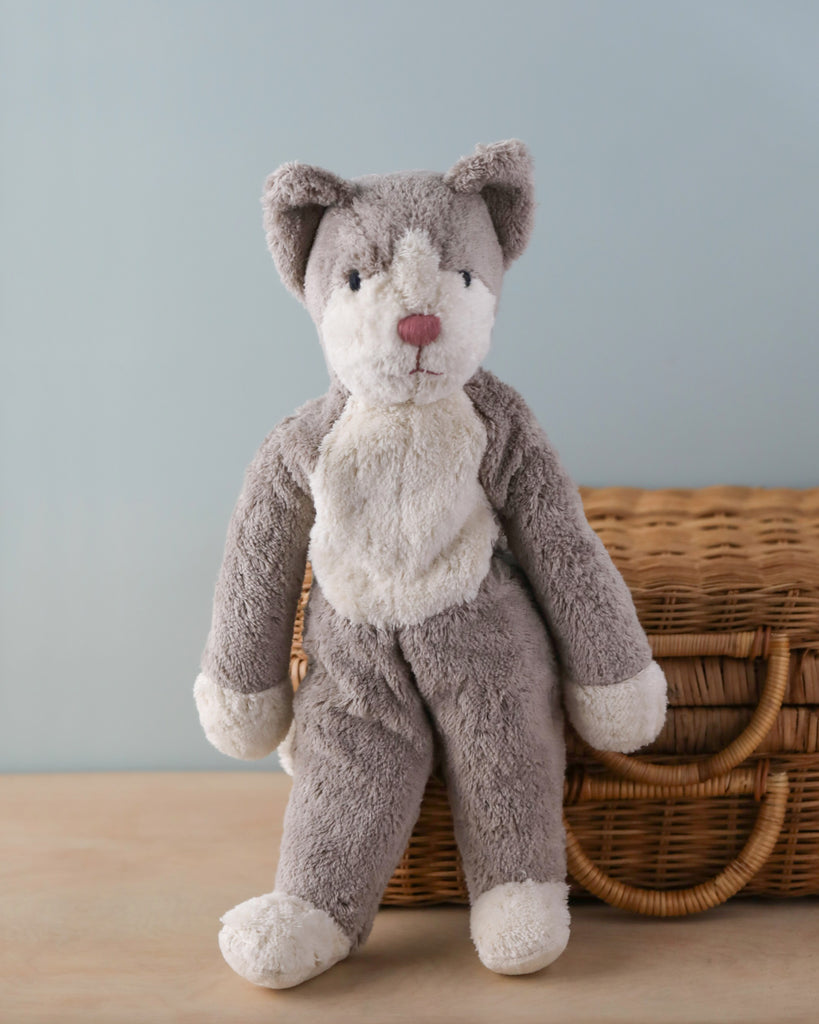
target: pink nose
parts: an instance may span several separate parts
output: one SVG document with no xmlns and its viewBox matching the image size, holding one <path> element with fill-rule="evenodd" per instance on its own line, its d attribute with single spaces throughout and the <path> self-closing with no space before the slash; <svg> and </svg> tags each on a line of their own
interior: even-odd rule
<svg viewBox="0 0 819 1024">
<path fill-rule="evenodd" d="M 433 315 L 410 315 L 400 320 L 397 326 L 398 334 L 404 342 L 421 348 L 436 340 L 440 333 L 441 328 L 440 319 Z"/>
</svg>

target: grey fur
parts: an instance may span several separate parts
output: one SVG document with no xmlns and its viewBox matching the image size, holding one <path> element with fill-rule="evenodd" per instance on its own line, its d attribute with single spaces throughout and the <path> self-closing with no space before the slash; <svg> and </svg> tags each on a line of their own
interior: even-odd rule
<svg viewBox="0 0 819 1024">
<path fill-rule="evenodd" d="M 479 476 L 490 503 L 498 514 L 512 552 L 524 570 L 558 646 L 561 663 L 567 676 L 581 685 L 607 685 L 631 678 L 650 663 L 652 653 L 636 614 L 630 592 L 603 545 L 586 520 L 579 493 L 521 395 L 487 371 L 479 370 L 464 388 L 486 425 L 488 438 Z M 246 473 L 245 484 L 232 519 L 214 602 L 212 626 L 201 668 L 223 686 L 255 693 L 286 679 L 292 631 L 314 514 L 308 479 L 316 464 L 320 443 L 342 411 L 348 392 L 337 382 L 326 395 L 305 405 L 271 432 Z"/>
<path fill-rule="evenodd" d="M 638 619 L 630 591 L 603 544 L 586 519 L 579 492 L 528 406 L 519 394 L 488 371 L 480 370 L 464 388 L 487 426 L 488 442 L 479 477 L 493 507 L 498 511 L 509 545 L 530 581 L 556 642 L 567 677 L 581 685 L 605 685 L 630 679 L 651 662 L 651 649 Z"/>
<path fill-rule="evenodd" d="M 308 403 L 277 426 L 265 440 L 245 473 L 244 484 L 230 523 L 214 599 L 211 627 L 202 660 L 202 671 L 222 687 L 254 694 L 275 685 L 289 686 L 289 661 L 295 616 L 305 569 L 309 536 L 315 515 L 307 477 L 314 467 L 320 441 L 332 427 L 347 397 L 341 385 L 335 385 L 324 397 Z"/>
<path fill-rule="evenodd" d="M 411 833 L 428 775 L 435 763 L 445 774 L 471 900 L 499 885 L 516 882 L 562 882 L 566 875 L 565 840 L 561 816 L 565 750 L 559 683 L 567 681 L 592 689 L 630 680 L 650 664 L 652 654 L 627 587 L 584 515 L 579 493 L 520 394 L 479 368 L 463 387 L 488 434 L 477 476 L 500 527 L 498 546 L 478 593 L 412 626 L 379 627 L 352 623 L 333 608 L 315 579 L 307 611 L 305 641 L 310 668 L 293 701 L 294 785 L 286 815 L 276 886 L 329 913 L 356 946 L 366 939 L 383 889 Z M 439 258 L 439 271 L 471 271 L 498 301 L 504 270 L 523 250 L 531 233 L 534 208 L 531 159 L 524 145 L 513 140 L 479 148 L 444 175 L 418 171 L 345 180 L 319 168 L 289 163 L 268 179 L 264 203 L 268 241 L 284 283 L 305 303 L 320 331 L 329 296 L 357 269 L 362 277 L 390 269 L 397 242 L 411 229 L 425 232 Z M 326 395 L 305 405 L 270 433 L 249 468 L 230 526 L 201 670 L 219 686 L 251 695 L 286 686 L 292 631 L 315 511 L 311 480 L 323 443 L 351 397 L 330 368 L 332 384 Z M 390 486 L 404 487 L 406 480 L 396 473 Z M 406 306 L 399 317 L 420 312 Z M 459 388 L 470 368 L 451 387 Z"/>
<path fill-rule="evenodd" d="M 267 178 L 262 198 L 265 230 L 269 248 L 284 283 L 297 298 L 303 299 L 304 272 L 318 225 L 328 206 L 348 204 L 354 192 L 353 186 L 329 171 L 296 162 L 291 162 L 283 165 Z"/>
<path fill-rule="evenodd" d="M 385 630 L 351 623 L 336 614 L 316 584 L 308 606 L 305 645 L 312 666 L 295 697 L 294 784 L 285 819 L 276 888 L 307 900 L 331 915 L 358 946 L 369 933 L 381 894 L 409 838 L 435 756 L 445 771 L 471 901 L 495 885 L 511 881 L 562 881 L 566 875 L 565 838 L 561 815 L 565 754 L 557 664 L 539 614 L 521 574 L 497 557 L 474 602 L 447 610 L 419 626 Z"/>
<path fill-rule="evenodd" d="M 509 140 L 485 146 L 477 146 L 473 154 L 460 159 L 444 177 L 444 182 L 459 193 L 476 193 L 482 196 L 488 208 L 503 251 L 505 267 L 521 255 L 529 241 L 533 227 L 535 202 L 532 160 L 527 147 L 518 140 Z"/>
<path fill-rule="evenodd" d="M 285 164 L 268 177 L 262 197 L 267 242 L 283 282 L 306 306 L 318 324 L 330 290 L 355 269 L 368 276 L 390 264 L 395 243 L 408 228 L 423 227 L 440 253 L 442 269 L 467 270 L 477 273 L 495 295 L 499 296 L 504 269 L 524 251 L 533 228 L 534 201 L 532 161 L 526 146 L 516 139 L 478 147 L 473 154 L 458 161 L 446 174 L 423 171 L 364 176 L 347 181 L 324 169 L 296 162 Z M 485 230 L 491 222 L 494 232 Z"/>
<path fill-rule="evenodd" d="M 441 174 L 420 171 L 359 178 L 355 180 L 356 192 L 349 205 L 329 209 L 320 223 L 306 269 L 305 302 L 314 321 L 319 325 L 331 290 L 346 280 L 351 270 L 356 269 L 365 277 L 386 269 L 392 261 L 395 245 L 408 229 L 422 228 L 440 255 L 441 269 L 459 271 L 465 269 L 477 274 L 496 296 L 500 295 L 503 273 L 503 253 L 494 231 L 487 206 L 481 196 L 474 194 L 456 195 L 445 185 Z"/>
</svg>

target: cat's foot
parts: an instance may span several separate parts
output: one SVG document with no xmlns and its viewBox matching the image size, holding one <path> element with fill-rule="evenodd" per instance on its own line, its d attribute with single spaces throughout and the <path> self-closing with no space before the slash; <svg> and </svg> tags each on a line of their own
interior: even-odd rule
<svg viewBox="0 0 819 1024">
<path fill-rule="evenodd" d="M 471 935 L 481 961 L 488 969 L 501 974 L 526 974 L 540 970 L 556 960 L 565 949 L 569 938 L 570 915 L 568 905 L 568 885 L 564 882 L 538 882 L 528 880 L 501 884 L 485 892 L 475 901 L 470 914 Z"/>
<path fill-rule="evenodd" d="M 352 943 L 331 916 L 301 898 L 276 891 L 247 900 L 230 910 L 221 918 L 223 926 L 219 934 L 220 949 L 229 966 L 245 979 L 257 985 L 278 989 L 292 987 L 320 974 L 348 955 Z"/>
</svg>

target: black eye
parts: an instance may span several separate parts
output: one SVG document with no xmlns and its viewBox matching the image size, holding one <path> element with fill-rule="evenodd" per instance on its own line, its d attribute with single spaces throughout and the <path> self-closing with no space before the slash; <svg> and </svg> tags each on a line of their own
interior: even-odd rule
<svg viewBox="0 0 819 1024">
<path fill-rule="evenodd" d="M 358 291 L 361 286 L 361 281 L 359 271 L 354 270 L 349 273 L 348 280 L 351 290 Z"/>
<path fill-rule="evenodd" d="M 465 285 L 468 289 L 471 283 L 471 275 L 469 271 L 465 270 L 461 270 L 460 273 L 464 279 Z"/>
</svg>

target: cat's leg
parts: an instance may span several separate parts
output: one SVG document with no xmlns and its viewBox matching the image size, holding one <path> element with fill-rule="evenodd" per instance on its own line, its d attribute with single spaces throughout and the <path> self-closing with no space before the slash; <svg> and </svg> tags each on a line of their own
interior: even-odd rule
<svg viewBox="0 0 819 1024">
<path fill-rule="evenodd" d="M 566 756 L 557 661 L 544 623 L 522 579 L 500 560 L 496 560 L 474 601 L 448 610 L 420 625 L 400 631 L 401 644 L 440 734 L 446 779 L 471 902 L 471 933 L 483 964 L 498 973 L 517 974 L 539 970 L 560 956 L 568 941 L 570 923 L 562 806 Z"/>
<path fill-rule="evenodd" d="M 241 904 L 225 914 L 219 942 L 227 962 L 242 976 L 257 984 L 278 989 L 293 986 L 324 971 L 365 941 L 370 931 L 381 896 L 411 834 L 432 762 L 432 735 L 429 721 L 408 667 L 399 654 L 394 635 L 366 627 L 356 627 L 334 615 L 317 589 L 310 597 L 310 640 L 304 640 L 311 666 L 295 697 L 292 751 L 294 781 L 285 817 L 274 891 Z"/>
</svg>

